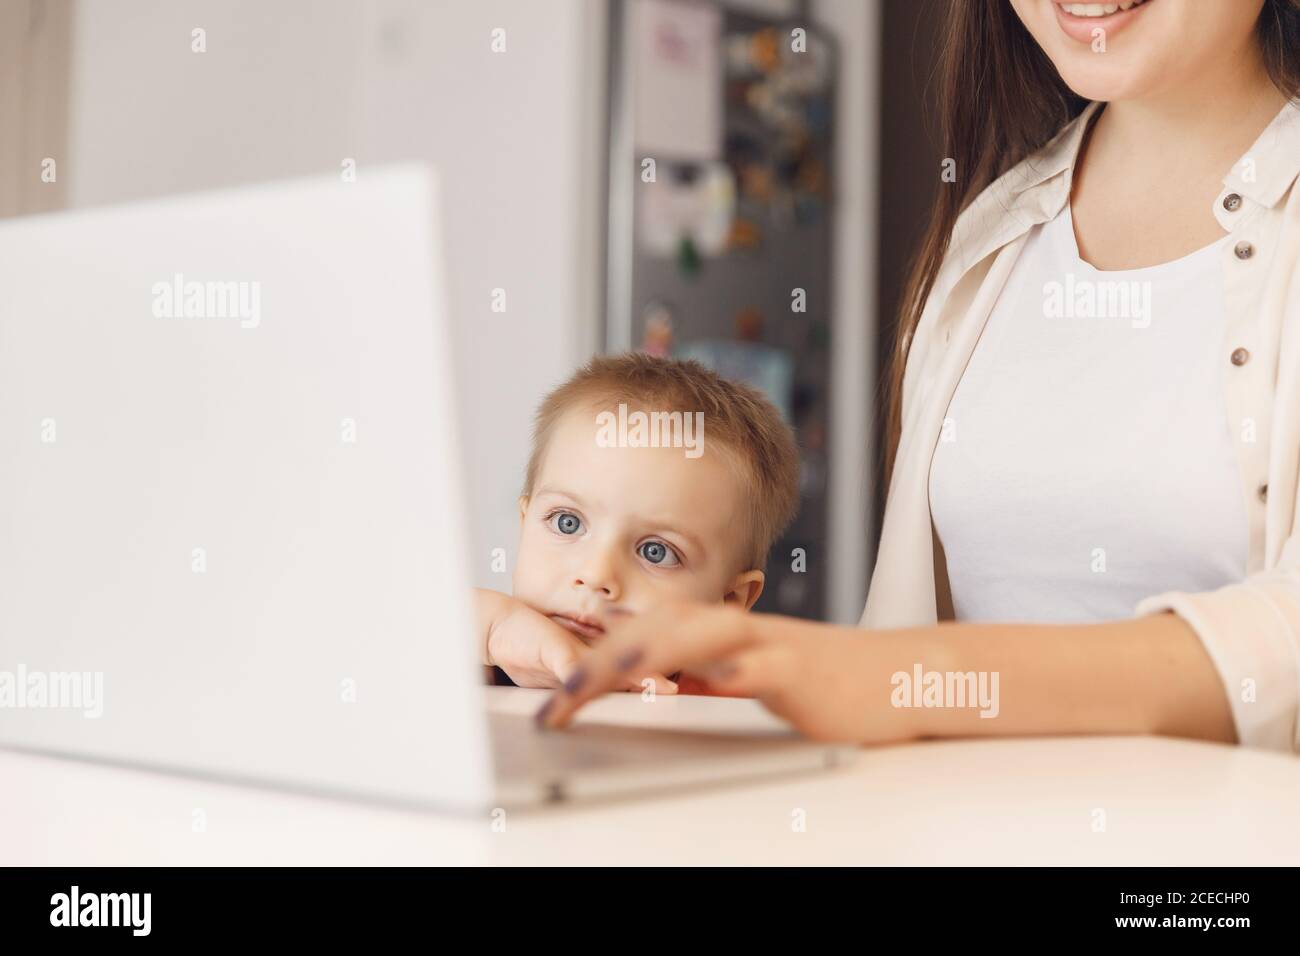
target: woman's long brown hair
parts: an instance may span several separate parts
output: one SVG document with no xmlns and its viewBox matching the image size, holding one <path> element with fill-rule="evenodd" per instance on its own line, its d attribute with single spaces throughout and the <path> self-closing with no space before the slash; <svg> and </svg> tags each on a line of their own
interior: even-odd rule
<svg viewBox="0 0 1300 956">
<path fill-rule="evenodd" d="M 900 438 L 903 372 L 914 332 L 945 255 L 957 217 L 988 184 L 1046 143 L 1089 103 L 1072 92 L 1020 20 L 1009 0 L 948 0 L 937 71 L 939 122 L 944 157 L 955 160 L 958 180 L 941 188 L 903 290 L 890 365 L 885 381 L 885 482 L 889 481 Z M 1265 67 L 1274 84 L 1291 98 L 1300 95 L 1300 0 L 1265 0 L 1255 31 Z"/>
</svg>

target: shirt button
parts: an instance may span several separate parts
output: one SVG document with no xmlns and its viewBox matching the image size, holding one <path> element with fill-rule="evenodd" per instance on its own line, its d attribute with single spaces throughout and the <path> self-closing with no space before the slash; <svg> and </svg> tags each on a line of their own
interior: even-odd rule
<svg viewBox="0 0 1300 956">
<path fill-rule="evenodd" d="M 1247 349 L 1239 347 L 1232 352 L 1230 358 L 1233 365 L 1238 366 L 1244 365 L 1250 359 L 1250 354 Z"/>
<path fill-rule="evenodd" d="M 1258 497 L 1261 502 L 1267 502 L 1268 485 L 1266 483 L 1259 486 L 1258 491 Z"/>
<path fill-rule="evenodd" d="M 1248 259 L 1253 255 L 1254 249 L 1251 243 L 1243 241 L 1237 244 L 1234 249 L 1234 253 L 1238 259 L 1244 260 Z"/>
<path fill-rule="evenodd" d="M 1222 205 L 1224 209 L 1231 212 L 1237 210 L 1241 204 L 1241 197 L 1237 193 L 1232 193 L 1223 198 Z"/>
</svg>

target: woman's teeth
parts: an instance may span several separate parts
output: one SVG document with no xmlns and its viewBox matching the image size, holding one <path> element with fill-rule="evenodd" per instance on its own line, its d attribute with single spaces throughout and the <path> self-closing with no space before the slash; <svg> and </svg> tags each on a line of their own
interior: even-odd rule
<svg viewBox="0 0 1300 956">
<path fill-rule="evenodd" d="M 1074 16 L 1092 18 L 1106 16 L 1119 11 L 1124 11 L 1148 1 L 1146 0 L 1121 0 L 1121 2 L 1111 3 L 1061 3 L 1060 5 L 1063 11 Z"/>
</svg>

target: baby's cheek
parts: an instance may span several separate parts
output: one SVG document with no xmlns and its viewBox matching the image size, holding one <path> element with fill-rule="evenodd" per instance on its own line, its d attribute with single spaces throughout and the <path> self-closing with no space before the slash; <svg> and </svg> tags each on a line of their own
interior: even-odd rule
<svg viewBox="0 0 1300 956">
<path fill-rule="evenodd" d="M 527 602 L 539 600 L 547 594 L 546 582 L 545 563 L 536 558 L 534 549 L 524 546 L 520 550 L 512 576 L 512 595 Z"/>
<path fill-rule="evenodd" d="M 698 571 L 682 575 L 671 583 L 670 591 L 664 594 L 664 598 L 681 599 L 704 603 L 715 603 L 721 600 L 723 595 L 723 585 L 717 575 Z"/>
</svg>

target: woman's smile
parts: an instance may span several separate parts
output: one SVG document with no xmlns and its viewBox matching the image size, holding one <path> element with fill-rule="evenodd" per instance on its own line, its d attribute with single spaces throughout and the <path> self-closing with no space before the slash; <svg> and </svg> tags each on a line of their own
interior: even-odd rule
<svg viewBox="0 0 1300 956">
<path fill-rule="evenodd" d="M 1129 24 L 1157 0 L 1125 0 L 1109 3 L 1059 2 L 1055 0 L 1052 5 L 1062 30 L 1070 37 L 1082 43 L 1093 43 L 1095 31 L 1100 30 L 1108 37 Z"/>
</svg>

